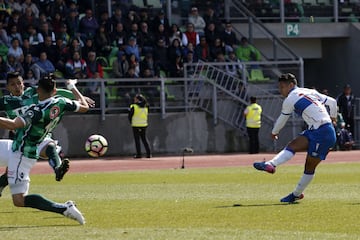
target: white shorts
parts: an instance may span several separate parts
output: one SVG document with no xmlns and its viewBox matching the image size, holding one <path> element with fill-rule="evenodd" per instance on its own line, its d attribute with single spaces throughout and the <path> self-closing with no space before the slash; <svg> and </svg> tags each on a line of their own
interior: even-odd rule
<svg viewBox="0 0 360 240">
<path fill-rule="evenodd" d="M 37 161 L 36 159 L 31 159 L 23 156 L 21 152 L 18 151 L 14 152 L 12 150 L 12 145 L 13 141 L 8 139 L 0 139 L 0 166 L 8 166 L 8 180 L 10 188 L 12 194 L 18 194 L 20 193 L 27 194 L 29 189 L 30 175 L 30 171 L 31 169 Z M 58 142 L 50 138 L 46 138 L 38 145 L 38 151 L 41 152 L 43 148 L 51 142 Z"/>
<path fill-rule="evenodd" d="M 8 161 L 10 158 L 11 153 L 12 155 L 12 145 L 13 141 L 8 139 L 0 139 L 0 166 L 8 166 Z"/>
<path fill-rule="evenodd" d="M 8 164 L 8 180 L 10 188 L 11 193 L 13 194 L 17 194 L 21 193 L 26 195 L 28 193 L 30 180 L 30 171 L 37 161 L 36 159 L 26 158 L 28 157 L 23 156 L 21 152 L 18 151 L 14 152 L 10 151 L 11 154 L 9 155 Z"/>
</svg>

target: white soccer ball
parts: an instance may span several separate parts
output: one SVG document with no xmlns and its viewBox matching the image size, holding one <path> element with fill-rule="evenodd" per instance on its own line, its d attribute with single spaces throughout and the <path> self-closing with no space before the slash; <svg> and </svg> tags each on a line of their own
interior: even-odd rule
<svg viewBox="0 0 360 240">
<path fill-rule="evenodd" d="M 107 151 L 108 147 L 108 143 L 106 139 L 103 136 L 96 134 L 89 136 L 85 144 L 85 149 L 89 156 L 94 157 L 100 157 L 104 155 Z"/>
</svg>

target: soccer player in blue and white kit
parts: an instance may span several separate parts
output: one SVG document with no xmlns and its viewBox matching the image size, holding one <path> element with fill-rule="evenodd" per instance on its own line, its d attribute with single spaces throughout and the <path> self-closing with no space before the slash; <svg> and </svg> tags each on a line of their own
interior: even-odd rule
<svg viewBox="0 0 360 240">
<path fill-rule="evenodd" d="M 301 116 L 308 126 L 308 129 L 304 131 L 297 137 L 293 140 L 280 152 L 270 161 L 262 162 L 256 162 L 253 164 L 256 169 L 270 173 L 275 173 L 276 167 L 288 161 L 299 151 L 307 151 L 304 172 L 294 191 L 279 201 L 283 202 L 292 203 L 303 198 L 304 196 L 303 192 L 312 180 L 314 176 L 316 168 L 321 161 L 325 159 L 331 147 L 333 147 L 336 141 L 336 134 L 332 123 L 336 121 L 337 113 L 337 104 L 335 99 L 325 95 L 321 94 L 314 89 L 310 89 L 297 87 L 297 81 L 295 76 L 289 72 L 279 77 L 279 90 L 281 95 L 285 97 L 282 107 L 282 111 L 275 124 L 272 130 L 272 139 L 277 139 L 280 131 L 285 125 L 290 116 L 294 112 Z"/>
</svg>

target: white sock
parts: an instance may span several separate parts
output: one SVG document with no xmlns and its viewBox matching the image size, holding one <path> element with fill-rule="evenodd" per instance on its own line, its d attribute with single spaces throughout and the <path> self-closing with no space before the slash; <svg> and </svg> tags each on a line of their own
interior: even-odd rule
<svg viewBox="0 0 360 240">
<path fill-rule="evenodd" d="M 295 154 L 291 149 L 287 148 L 286 148 L 280 152 L 271 160 L 266 162 L 266 163 L 270 163 L 275 167 L 284 163 L 291 159 Z"/>
<path fill-rule="evenodd" d="M 314 174 L 306 174 L 304 173 L 299 182 L 298 183 L 298 184 L 293 192 L 293 193 L 295 196 L 299 196 L 302 193 L 312 180 L 314 176 Z"/>
</svg>

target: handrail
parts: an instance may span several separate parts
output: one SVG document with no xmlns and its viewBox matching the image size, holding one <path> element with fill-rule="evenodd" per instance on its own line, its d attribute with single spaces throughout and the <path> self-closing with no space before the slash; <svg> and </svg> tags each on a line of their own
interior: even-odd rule
<svg viewBox="0 0 360 240">
<path fill-rule="evenodd" d="M 243 112 L 245 108 L 249 103 L 249 96 L 257 96 L 259 104 L 263 106 L 262 119 L 262 134 L 270 132 L 278 115 L 280 112 L 283 99 L 278 92 L 273 93 L 265 89 L 240 78 L 230 74 L 223 68 L 227 65 L 238 64 L 233 62 L 221 63 L 215 63 L 200 62 L 191 64 L 185 64 L 184 69 L 195 67 L 196 71 L 189 76 L 192 80 L 189 84 L 187 94 L 189 96 L 187 100 L 189 106 L 189 110 L 200 109 L 208 113 L 212 116 L 214 125 L 218 123 L 218 119 L 237 130 L 243 135 L 247 134 Z M 295 137 L 297 130 L 294 129 L 299 127 L 299 121 L 303 121 L 293 117 L 288 123 L 290 127 L 288 131 L 289 136 Z M 275 148 L 274 144 L 270 140 L 265 140 L 261 143 L 268 148 Z M 244 63 L 240 63 L 245 70 Z"/>
</svg>

